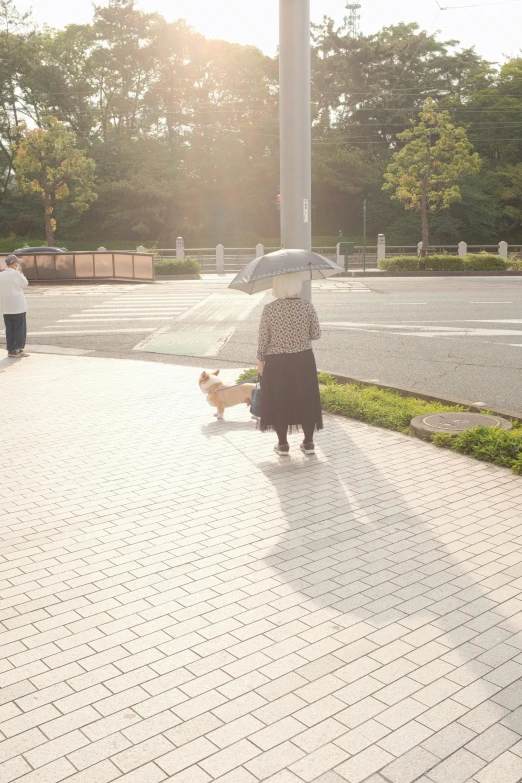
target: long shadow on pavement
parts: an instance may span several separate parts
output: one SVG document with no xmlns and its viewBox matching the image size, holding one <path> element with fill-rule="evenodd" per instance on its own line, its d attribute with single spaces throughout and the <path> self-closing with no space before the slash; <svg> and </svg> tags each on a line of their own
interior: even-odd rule
<svg viewBox="0 0 522 783">
<path fill-rule="evenodd" d="M 518 679 L 522 645 L 521 602 L 501 586 L 510 579 L 497 579 L 489 564 L 502 559 L 507 520 L 494 520 L 494 511 L 473 507 L 473 495 L 480 487 L 487 492 L 488 478 L 501 487 L 514 479 L 508 474 L 397 435 L 328 416 L 325 432 L 318 435 L 318 458 L 293 458 L 257 464 L 277 493 L 287 530 L 263 559 L 278 580 L 289 588 L 279 607 L 294 607 L 295 653 L 303 659 L 296 671 L 317 685 L 310 693 L 335 720 L 354 730 L 339 744 L 352 755 L 378 741 L 392 763 L 399 747 L 406 753 L 422 742 L 427 771 L 490 726 L 500 721 L 518 734 L 506 732 L 508 746 L 517 741 L 522 730 L 522 686 Z M 350 780 L 357 779 L 350 760 L 338 770 Z M 517 657 L 511 676 L 495 668 Z M 390 767 L 390 780 L 402 781 Z M 448 459 L 454 463 L 454 471 L 448 474 Z M 400 736 L 390 734 L 404 726 Z"/>
</svg>

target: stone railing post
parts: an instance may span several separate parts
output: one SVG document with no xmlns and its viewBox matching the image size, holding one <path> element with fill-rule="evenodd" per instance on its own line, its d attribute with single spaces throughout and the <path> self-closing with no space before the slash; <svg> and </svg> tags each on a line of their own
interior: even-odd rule
<svg viewBox="0 0 522 783">
<path fill-rule="evenodd" d="M 177 237 L 176 242 L 176 259 L 180 260 L 184 260 L 185 256 L 184 247 L 184 241 L 183 237 Z"/>
<path fill-rule="evenodd" d="M 216 246 L 216 270 L 217 274 L 225 274 L 225 260 L 224 245 L 220 244 Z"/>
<path fill-rule="evenodd" d="M 256 258 L 259 258 L 264 255 L 264 245 L 260 243 L 256 245 Z"/>
<path fill-rule="evenodd" d="M 458 243 L 458 256 L 464 258 L 467 254 L 467 243 L 463 241 L 462 241 Z"/>
<path fill-rule="evenodd" d="M 502 240 L 499 244 L 499 253 L 500 257 L 507 261 L 508 258 L 508 243 Z"/>
<path fill-rule="evenodd" d="M 386 249 L 385 234 L 379 234 L 377 238 L 377 261 L 386 259 Z"/>
<path fill-rule="evenodd" d="M 336 248 L 336 260 L 338 265 L 343 266 L 344 266 L 344 256 L 341 256 L 340 249 L 340 244 L 342 243 L 337 243 Z"/>
</svg>

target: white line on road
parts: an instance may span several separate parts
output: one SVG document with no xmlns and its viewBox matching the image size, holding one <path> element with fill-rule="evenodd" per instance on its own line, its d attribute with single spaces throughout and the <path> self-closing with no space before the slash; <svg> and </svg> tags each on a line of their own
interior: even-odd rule
<svg viewBox="0 0 522 783">
<path fill-rule="evenodd" d="M 171 316 L 173 317 L 185 311 L 182 307 L 177 309 L 147 310 L 107 310 L 99 311 L 85 310 L 80 313 L 73 314 L 69 317 L 83 317 L 87 316 L 100 317 L 102 318 L 106 316 L 141 316 L 139 315 L 155 317 L 153 316 Z"/>
<path fill-rule="evenodd" d="M 198 303 L 186 302 L 188 303 L 180 302 L 163 303 L 157 302 L 159 303 L 142 303 L 144 304 L 136 303 L 117 303 L 98 305 L 93 306 L 91 309 L 101 311 L 107 309 L 141 310 L 170 309 L 175 308 L 184 310 Z"/>
<path fill-rule="evenodd" d="M 68 323 L 71 325 L 78 323 L 83 323 L 88 322 L 95 323 L 116 322 L 129 321 L 133 322 L 138 321 L 169 321 L 173 320 L 172 316 L 157 316 L 141 317 L 131 316 L 121 317 L 99 316 L 101 317 L 84 318 L 77 316 L 71 316 L 71 318 L 65 319 L 58 319 L 55 323 Z"/>
<path fill-rule="evenodd" d="M 119 302 L 123 301 L 136 303 L 143 302 L 166 302 L 175 301 L 196 302 L 209 294 L 207 293 L 201 295 L 191 296 L 182 295 L 176 296 L 147 296 L 149 297 L 122 296 L 106 301 L 115 302 Z"/>
<path fill-rule="evenodd" d="M 399 324 L 366 323 L 348 322 L 321 322 L 321 327 L 331 330 L 351 330 L 372 331 L 379 332 L 379 330 L 392 330 L 397 334 L 404 336 L 428 336 L 432 337 L 459 336 L 465 336 L 469 337 L 478 336 L 513 336 L 522 335 L 522 331 L 515 330 L 495 329 L 490 329 L 471 327 L 431 326 L 423 326 L 418 323 L 411 322 Z"/>
<path fill-rule="evenodd" d="M 50 331 L 53 327 L 49 327 L 49 331 L 33 332 L 28 332 L 28 336 L 65 335 L 77 335 L 96 334 L 100 335 L 112 333 L 137 333 L 152 332 L 156 330 L 150 327 L 136 328 L 113 329 L 93 330 L 79 330 L 71 331 L 67 330 L 61 331 Z"/>
</svg>

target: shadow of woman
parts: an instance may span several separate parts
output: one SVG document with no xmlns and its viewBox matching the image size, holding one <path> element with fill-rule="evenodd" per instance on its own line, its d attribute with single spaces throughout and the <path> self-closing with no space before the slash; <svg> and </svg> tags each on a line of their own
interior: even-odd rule
<svg viewBox="0 0 522 783">
<path fill-rule="evenodd" d="M 269 573 L 281 584 L 281 600 L 274 603 L 285 624 L 290 620 L 284 610 L 292 607 L 296 650 L 303 663 L 321 658 L 324 673 L 335 671 L 339 686 L 366 676 L 367 695 L 408 674 L 403 696 L 418 715 L 459 690 L 462 683 L 480 679 L 492 666 L 488 658 L 507 637 L 503 629 L 485 632 L 504 622 L 507 616 L 499 607 L 500 597 L 489 600 L 490 586 L 483 583 L 481 531 L 491 525 L 482 513 L 463 507 L 463 483 L 471 498 L 485 475 L 510 485 L 515 479 L 502 470 L 468 460 L 397 434 L 366 427 L 356 422 L 327 417 L 327 428 L 318 439 L 322 449 L 318 457 L 257 464 L 276 492 L 285 529 L 263 557 Z M 439 700 L 434 695 L 407 698 L 446 674 Z M 342 701 L 350 705 L 361 699 L 361 691 L 343 691 Z M 468 712 L 467 700 L 460 704 L 458 694 L 454 703 L 455 719 Z M 483 701 L 501 689 L 485 682 Z M 492 546 L 503 543 L 502 530 L 493 531 Z M 266 619 L 279 625 L 277 612 Z M 358 671 L 343 665 L 357 661 Z M 454 461 L 454 470 L 448 473 L 447 462 Z M 441 658 L 438 669 L 431 662 Z"/>
</svg>

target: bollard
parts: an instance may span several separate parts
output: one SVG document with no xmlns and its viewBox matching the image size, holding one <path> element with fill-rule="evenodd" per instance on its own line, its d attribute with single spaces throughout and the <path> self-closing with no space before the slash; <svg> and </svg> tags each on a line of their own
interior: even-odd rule
<svg viewBox="0 0 522 783">
<path fill-rule="evenodd" d="M 500 257 L 507 261 L 508 258 L 508 243 L 502 240 L 499 244 L 499 253 Z"/>
<path fill-rule="evenodd" d="M 264 248 L 263 244 L 260 243 L 256 245 L 256 258 L 259 258 L 263 256 L 264 254 Z"/>
<path fill-rule="evenodd" d="M 220 244 L 216 246 L 216 270 L 217 274 L 225 274 L 225 261 L 224 246 Z"/>
<path fill-rule="evenodd" d="M 464 258 L 467 254 L 467 243 L 463 241 L 462 241 L 458 243 L 458 256 Z"/>
<path fill-rule="evenodd" d="M 386 251 L 385 234 L 379 234 L 377 238 L 377 261 L 386 259 Z"/>
<path fill-rule="evenodd" d="M 180 260 L 184 260 L 185 256 L 184 249 L 184 241 L 183 237 L 177 237 L 176 242 L 176 259 Z"/>
</svg>

